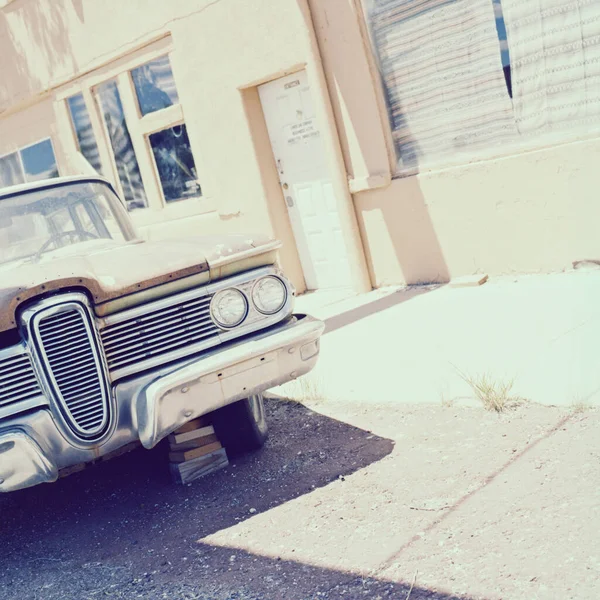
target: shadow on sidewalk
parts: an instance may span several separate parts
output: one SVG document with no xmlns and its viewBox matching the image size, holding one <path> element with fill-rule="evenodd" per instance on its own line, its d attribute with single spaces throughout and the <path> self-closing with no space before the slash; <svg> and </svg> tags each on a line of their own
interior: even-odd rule
<svg viewBox="0 0 600 600">
<path fill-rule="evenodd" d="M 412 299 L 432 291 L 439 289 L 443 284 L 438 285 L 416 286 L 404 288 L 383 297 L 379 298 L 360 306 L 325 319 L 326 326 L 325 333 L 329 333 L 377 313 L 393 307 Z"/>
</svg>

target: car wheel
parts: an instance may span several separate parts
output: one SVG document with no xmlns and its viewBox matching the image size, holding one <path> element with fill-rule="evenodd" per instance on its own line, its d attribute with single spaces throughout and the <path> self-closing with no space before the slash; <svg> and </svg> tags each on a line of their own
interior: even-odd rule
<svg viewBox="0 0 600 600">
<path fill-rule="evenodd" d="M 265 413 L 264 403 L 262 394 L 258 394 L 223 407 L 215 411 L 212 415 L 212 422 L 217 436 L 230 457 L 238 456 L 244 453 L 257 450 L 263 446 L 268 436 L 268 428 Z"/>
</svg>

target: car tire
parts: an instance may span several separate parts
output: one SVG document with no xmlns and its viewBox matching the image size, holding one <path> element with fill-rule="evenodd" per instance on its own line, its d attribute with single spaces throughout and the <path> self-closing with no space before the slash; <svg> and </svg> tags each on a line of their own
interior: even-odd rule
<svg viewBox="0 0 600 600">
<path fill-rule="evenodd" d="M 268 429 L 265 412 L 264 402 L 262 394 L 258 394 L 223 407 L 215 411 L 212 415 L 212 422 L 217 436 L 230 458 L 249 452 L 258 450 L 263 446 L 268 436 Z"/>
</svg>

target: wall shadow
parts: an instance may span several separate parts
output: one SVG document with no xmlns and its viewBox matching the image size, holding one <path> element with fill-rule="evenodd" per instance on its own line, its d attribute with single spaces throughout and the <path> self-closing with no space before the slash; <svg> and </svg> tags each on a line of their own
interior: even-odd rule
<svg viewBox="0 0 600 600">
<path fill-rule="evenodd" d="M 412 135 L 400 98 L 388 89 L 382 88 L 382 98 L 387 106 L 387 114 L 381 115 L 375 87 L 381 84 L 381 74 L 372 71 L 377 63 L 384 66 L 389 59 L 384 56 L 369 58 L 372 51 L 368 40 L 364 39 L 369 25 L 361 26 L 362 14 L 355 14 L 350 2 L 325 2 L 310 2 L 313 13 L 314 28 L 318 41 L 347 169 L 351 176 L 355 175 L 353 161 L 360 158 L 370 175 L 390 170 L 385 130 L 390 128 L 390 121 L 401 136 L 393 140 L 396 154 L 401 157 L 402 170 L 413 175 L 394 180 L 390 186 L 354 194 L 354 203 L 374 287 L 403 282 L 410 284 L 450 281 L 450 273 L 417 175 L 422 152 L 418 140 Z M 382 21 L 373 33 L 374 37 L 387 35 L 386 24 Z M 348 51 L 339 52 L 340 44 Z M 373 93 L 364 89 L 374 86 Z M 350 152 L 350 139 L 354 148 Z"/>
<path fill-rule="evenodd" d="M 83 598 L 89 582 L 107 578 L 116 582 L 125 574 L 132 580 L 154 571 L 175 578 L 195 547 L 195 541 L 252 517 L 251 508 L 260 513 L 326 485 L 340 476 L 352 473 L 387 456 L 392 451 L 393 442 L 347 424 L 316 413 L 297 403 L 272 399 L 266 401 L 271 434 L 263 451 L 236 460 L 227 468 L 188 486 L 177 486 L 170 481 L 165 445 L 151 451 L 141 450 L 94 466 L 49 485 L 44 485 L 0 496 L 0 537 L 2 544 L 0 551 L 0 583 L 4 599 L 25 598 Z M 72 597 L 55 582 L 63 576 L 74 581 L 65 588 L 74 590 Z M 56 587 L 43 591 L 49 583 Z M 195 584 L 197 573 L 189 581 Z M 221 562 L 215 558 L 216 569 Z"/>
<path fill-rule="evenodd" d="M 0 11 L 0 54 L 3 58 L 2 63 L 2 80 L 9 85 L 0 88 L 0 114 L 15 103 L 45 90 L 49 82 L 56 74 L 57 70 L 72 73 L 77 71 L 77 63 L 72 50 L 70 26 L 70 13 L 74 14 L 79 22 L 83 22 L 83 13 L 82 0 L 55 0 L 46 3 L 24 0 L 14 0 Z M 15 39 L 15 31 L 19 31 L 19 38 Z"/>
</svg>

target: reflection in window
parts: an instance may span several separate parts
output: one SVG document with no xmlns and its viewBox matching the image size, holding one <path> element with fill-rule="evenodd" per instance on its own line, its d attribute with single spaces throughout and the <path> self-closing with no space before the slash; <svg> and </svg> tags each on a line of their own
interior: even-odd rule
<svg viewBox="0 0 600 600">
<path fill-rule="evenodd" d="M 142 208 L 148 205 L 137 160 L 125 118 L 120 96 L 117 85 L 114 81 L 109 81 L 98 86 L 97 91 L 100 102 L 103 117 L 109 136 L 119 177 L 128 209 Z"/>
<path fill-rule="evenodd" d="M 16 152 L 0 157 L 0 188 L 24 183 L 25 180 L 19 158 Z"/>
<path fill-rule="evenodd" d="M 25 177 L 28 182 L 58 177 L 58 170 L 52 144 L 49 138 L 40 142 L 24 148 L 20 150 Z"/>
<path fill-rule="evenodd" d="M 197 179 L 196 169 L 185 125 L 181 124 L 155 133 L 149 136 L 150 145 L 152 149 L 160 179 L 165 200 L 171 202 L 188 198 L 201 196 L 201 189 Z"/>
<path fill-rule="evenodd" d="M 165 55 L 130 71 L 135 87 L 139 105 L 142 116 L 168 107 L 179 103 L 179 100 L 168 56 Z"/>
<path fill-rule="evenodd" d="M 98 173 L 102 173 L 102 169 L 99 152 L 88 111 L 84 99 L 83 94 L 78 94 L 67 99 L 68 105 L 80 152 Z"/>
</svg>

